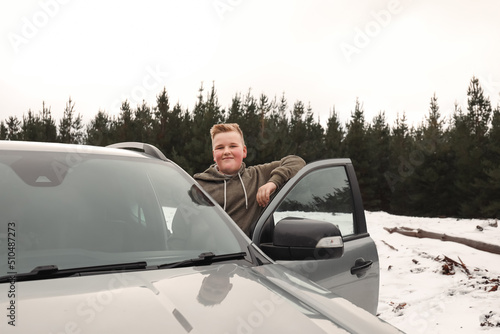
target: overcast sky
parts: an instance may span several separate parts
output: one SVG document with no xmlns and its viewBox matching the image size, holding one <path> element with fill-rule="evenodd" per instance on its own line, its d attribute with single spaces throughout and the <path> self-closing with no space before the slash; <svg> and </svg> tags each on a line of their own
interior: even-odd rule
<svg viewBox="0 0 500 334">
<path fill-rule="evenodd" d="M 449 118 L 455 101 L 466 108 L 466 92 L 472 77 L 477 76 L 495 108 L 498 104 L 500 89 L 500 2 L 496 0 L 366 0 L 362 1 L 342 0 L 158 0 L 124 1 L 66 0 L 12 1 L 0 0 L 0 74 L 0 121 L 14 115 L 20 118 L 30 109 L 38 114 L 44 100 L 56 119 L 60 119 L 69 97 L 74 101 L 76 111 L 84 116 L 85 124 L 101 110 L 118 116 L 120 103 L 127 98 L 134 108 L 144 99 L 151 107 L 164 86 L 173 102 L 192 110 L 201 82 L 207 90 L 215 83 L 221 105 L 227 109 L 234 94 L 251 92 L 257 98 L 262 92 L 271 98 L 285 94 L 291 108 L 297 100 L 310 104 L 317 118 L 324 125 L 334 107 L 343 123 L 349 120 L 357 97 L 363 105 L 368 123 L 381 111 L 385 111 L 388 123 L 392 126 L 397 116 L 405 113 L 410 125 L 419 125 L 428 113 L 430 98 L 436 94 L 442 115 Z"/>
</svg>

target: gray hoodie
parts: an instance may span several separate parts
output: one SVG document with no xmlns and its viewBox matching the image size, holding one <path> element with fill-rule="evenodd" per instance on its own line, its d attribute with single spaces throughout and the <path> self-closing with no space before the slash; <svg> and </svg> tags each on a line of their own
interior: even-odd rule
<svg viewBox="0 0 500 334">
<path fill-rule="evenodd" d="M 274 161 L 269 163 L 247 167 L 244 162 L 236 175 L 224 175 L 218 171 L 216 164 L 212 165 L 202 173 L 195 174 L 194 177 L 198 182 L 219 204 L 233 219 L 244 232 L 249 236 L 251 235 L 251 227 L 261 213 L 263 208 L 258 205 L 256 198 L 257 192 L 259 188 L 268 182 L 272 182 L 276 184 L 278 190 L 303 167 L 305 166 L 305 161 L 297 156 L 291 155 L 283 158 L 279 161 Z"/>
</svg>

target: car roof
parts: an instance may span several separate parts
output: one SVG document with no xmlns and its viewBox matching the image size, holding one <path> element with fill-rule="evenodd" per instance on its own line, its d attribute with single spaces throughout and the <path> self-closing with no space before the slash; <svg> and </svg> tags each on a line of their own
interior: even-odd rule
<svg viewBox="0 0 500 334">
<path fill-rule="evenodd" d="M 16 141 L 10 141 L 2 140 L 0 143 L 0 150 L 15 151 L 28 151 L 51 152 L 71 153 L 78 154 L 94 154 L 130 157 L 146 157 L 143 152 L 127 149 L 122 149 L 118 143 L 116 147 L 106 147 L 87 145 L 44 142 Z M 128 148 L 139 149 L 139 147 L 134 147 L 125 145 L 123 148 Z"/>
</svg>

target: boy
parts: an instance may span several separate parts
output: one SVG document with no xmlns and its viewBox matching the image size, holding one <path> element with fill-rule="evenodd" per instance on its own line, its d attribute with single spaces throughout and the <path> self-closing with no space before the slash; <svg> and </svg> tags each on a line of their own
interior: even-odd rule
<svg viewBox="0 0 500 334">
<path fill-rule="evenodd" d="M 210 131 L 212 141 L 213 155 L 215 163 L 202 173 L 195 174 L 194 177 L 200 184 L 224 209 L 247 235 L 251 236 L 252 223 L 257 219 L 264 207 L 268 204 L 271 195 L 297 173 L 305 165 L 305 161 L 300 157 L 291 155 L 270 163 L 247 167 L 243 161 L 247 154 L 247 149 L 244 142 L 243 134 L 238 124 L 231 123 L 227 124 L 215 124 Z"/>
</svg>

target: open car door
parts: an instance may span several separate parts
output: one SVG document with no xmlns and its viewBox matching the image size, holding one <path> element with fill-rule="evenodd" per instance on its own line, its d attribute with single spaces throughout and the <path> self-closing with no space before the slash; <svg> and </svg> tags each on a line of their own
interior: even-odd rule
<svg viewBox="0 0 500 334">
<path fill-rule="evenodd" d="M 376 315 L 379 292 L 379 263 L 377 249 L 367 230 L 363 204 L 356 176 L 350 159 L 328 159 L 308 164 L 277 193 L 256 223 L 252 237 L 253 242 L 264 252 L 280 264 L 304 276 L 372 313 Z M 339 238 L 343 244 L 343 250 L 329 253 L 322 252 L 325 243 L 335 243 L 334 238 Z M 340 229 L 340 237 L 335 237 L 324 228 L 325 223 Z M 317 251 L 308 253 L 302 251 L 312 243 Z M 295 242 L 300 239 L 300 243 Z"/>
</svg>

